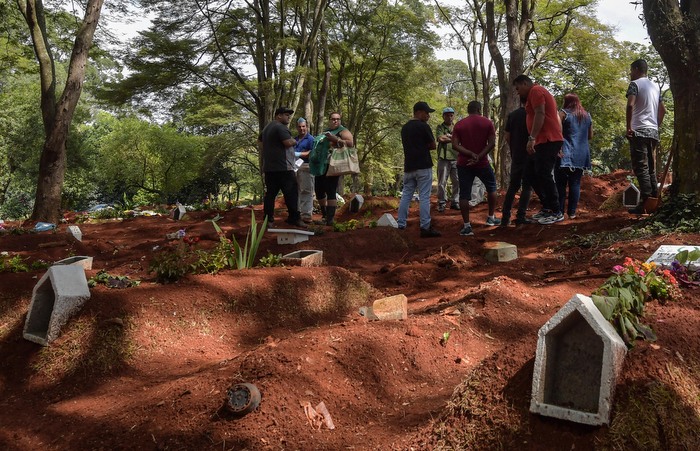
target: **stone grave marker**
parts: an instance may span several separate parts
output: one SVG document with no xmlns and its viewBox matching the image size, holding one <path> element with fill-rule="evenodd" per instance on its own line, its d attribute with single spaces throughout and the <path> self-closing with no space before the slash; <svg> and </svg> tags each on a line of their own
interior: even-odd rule
<svg viewBox="0 0 700 451">
<path fill-rule="evenodd" d="M 532 385 L 531 412 L 543 415 L 589 425 L 609 424 L 614 389 L 627 351 L 626 345 L 613 327 L 603 316 L 589 297 L 577 293 L 548 321 L 539 330 Z"/>
<path fill-rule="evenodd" d="M 700 245 L 662 245 L 647 259 L 647 263 L 653 262 L 660 266 L 667 268 L 671 268 L 671 263 L 675 260 L 675 256 L 682 251 L 686 250 L 690 252 L 697 249 L 700 249 Z M 694 260 L 685 264 L 693 269 L 700 269 L 700 260 Z"/>
<path fill-rule="evenodd" d="M 355 213 L 359 212 L 359 211 L 362 206 L 364 202 L 364 198 L 360 194 L 356 194 L 351 200 L 350 203 L 349 210 L 351 213 Z"/>
<path fill-rule="evenodd" d="M 384 227 L 389 227 L 398 228 L 398 225 L 396 219 L 389 213 L 384 213 L 377 222 L 377 226 Z"/>
<path fill-rule="evenodd" d="M 640 192 L 638 188 L 634 184 L 630 184 L 623 192 L 622 201 L 624 207 L 631 208 L 635 207 L 639 204 L 640 198 Z"/>
</svg>

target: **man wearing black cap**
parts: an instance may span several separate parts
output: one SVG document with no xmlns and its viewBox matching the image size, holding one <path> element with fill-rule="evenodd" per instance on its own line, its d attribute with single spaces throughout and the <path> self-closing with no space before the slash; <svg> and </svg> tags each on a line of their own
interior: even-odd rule
<svg viewBox="0 0 700 451">
<path fill-rule="evenodd" d="M 293 110 L 286 107 L 280 107 L 275 110 L 275 118 L 262 130 L 262 149 L 263 171 L 265 175 L 266 192 L 264 198 L 264 213 L 268 220 L 268 224 L 273 224 L 275 200 L 280 190 L 282 191 L 289 216 L 286 223 L 299 227 L 307 227 L 301 219 L 298 207 L 298 187 L 294 171 L 295 153 L 295 141 L 290 132 L 288 126 Z"/>
<path fill-rule="evenodd" d="M 430 198 L 432 186 L 433 163 L 430 151 L 436 149 L 437 145 L 431 128 L 427 123 L 430 117 L 430 113 L 435 111 L 425 102 L 416 102 L 413 108 L 413 118 L 402 127 L 401 134 L 404 153 L 404 170 L 402 195 L 399 207 L 397 224 L 400 229 L 404 229 L 406 226 L 409 208 L 414 192 L 418 189 L 419 201 L 420 225 L 420 237 L 440 237 L 440 233 L 432 228 L 430 212 Z"/>
</svg>

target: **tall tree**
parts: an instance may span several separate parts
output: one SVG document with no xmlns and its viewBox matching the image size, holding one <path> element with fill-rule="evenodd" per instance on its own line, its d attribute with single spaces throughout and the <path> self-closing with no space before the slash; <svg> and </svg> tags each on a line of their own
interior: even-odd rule
<svg viewBox="0 0 700 451">
<path fill-rule="evenodd" d="M 99 19 L 104 0 L 87 0 L 83 18 L 77 31 L 68 67 L 68 73 L 62 93 L 58 97 L 55 62 L 47 30 L 44 6 L 42 0 L 17 0 L 18 7 L 27 24 L 35 54 L 39 64 L 41 87 L 41 107 L 45 138 L 41 154 L 38 183 L 33 213 L 31 219 L 52 222 L 57 222 L 61 215 L 61 193 L 66 170 L 66 143 L 73 116 L 82 91 L 89 51 Z"/>
<path fill-rule="evenodd" d="M 668 71 L 675 108 L 674 125 L 674 137 L 672 147 L 674 176 L 673 189 L 675 193 L 693 193 L 700 195 L 700 127 L 700 67 L 697 62 L 700 61 L 700 3 L 696 0 L 642 0 L 644 17 L 652 44 L 656 49 L 664 62 Z"/>
</svg>

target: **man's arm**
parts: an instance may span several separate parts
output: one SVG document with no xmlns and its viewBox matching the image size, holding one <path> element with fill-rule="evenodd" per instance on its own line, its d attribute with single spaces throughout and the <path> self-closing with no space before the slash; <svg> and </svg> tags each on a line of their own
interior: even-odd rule
<svg viewBox="0 0 700 451">
<path fill-rule="evenodd" d="M 527 152 L 532 155 L 535 151 L 534 148 L 536 136 L 538 135 L 544 123 L 545 117 L 545 107 L 544 103 L 534 107 L 535 114 L 527 145 Z"/>
<path fill-rule="evenodd" d="M 663 100 L 660 100 L 658 106 L 657 125 L 660 127 L 662 123 L 665 116 L 666 111 L 665 106 Z"/>
<path fill-rule="evenodd" d="M 436 129 L 436 133 L 438 136 L 438 141 L 441 143 L 450 143 L 451 141 L 451 135 L 449 134 L 449 130 L 441 125 L 439 125 Z"/>
<path fill-rule="evenodd" d="M 488 137 L 486 145 L 482 151 L 477 155 L 477 160 L 480 159 L 486 155 L 492 150 L 495 148 L 495 132 Z"/>
<path fill-rule="evenodd" d="M 627 97 L 626 114 L 626 137 L 632 137 L 634 133 L 631 127 L 631 124 L 634 107 L 636 100 L 636 95 L 630 95 Z"/>
<path fill-rule="evenodd" d="M 296 142 L 293 137 L 282 141 L 282 145 L 283 144 L 285 148 L 294 147 L 295 147 Z"/>
<path fill-rule="evenodd" d="M 478 158 L 477 154 L 468 149 L 461 145 L 461 143 L 456 135 L 453 134 L 452 141 L 452 148 L 460 153 L 465 155 L 470 158 Z"/>
</svg>

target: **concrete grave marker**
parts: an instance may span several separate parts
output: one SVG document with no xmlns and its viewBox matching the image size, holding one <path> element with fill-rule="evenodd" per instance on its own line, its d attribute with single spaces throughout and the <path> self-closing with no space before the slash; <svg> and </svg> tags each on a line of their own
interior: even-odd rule
<svg viewBox="0 0 700 451">
<path fill-rule="evenodd" d="M 364 202 L 364 198 L 360 194 L 356 194 L 351 200 L 350 203 L 349 210 L 351 213 L 355 213 L 359 212 L 359 211 L 362 206 Z"/>
<path fill-rule="evenodd" d="M 33 290 L 32 297 L 24 327 L 23 335 L 25 339 L 41 345 L 46 346 L 57 338 L 63 325 L 67 323 L 69 319 L 79 311 L 82 305 L 91 297 L 83 267 L 78 265 L 58 265 L 50 267 L 35 286 Z"/>
<path fill-rule="evenodd" d="M 384 227 L 389 227 L 398 228 L 398 225 L 396 220 L 390 213 L 386 213 L 381 216 L 377 222 L 377 226 Z"/>
<path fill-rule="evenodd" d="M 640 192 L 638 188 L 634 184 L 630 184 L 628 188 L 623 191 L 622 202 L 624 207 L 631 208 L 635 207 L 639 204 L 640 200 Z"/>
<path fill-rule="evenodd" d="M 517 259 L 518 255 L 516 246 L 510 243 L 500 242 L 495 242 L 487 243 L 484 245 L 485 251 L 485 258 L 489 261 L 494 263 L 501 262 L 506 262 Z"/>
<path fill-rule="evenodd" d="M 539 331 L 534 369 L 530 412 L 589 425 L 609 424 L 614 389 L 622 368 L 627 349 L 623 341 L 609 322 L 605 319 L 589 297 L 576 293 Z"/>
<path fill-rule="evenodd" d="M 380 320 L 403 320 L 407 319 L 407 299 L 405 295 L 401 294 L 384 298 L 374 301 L 372 308 L 372 313 Z"/>
<path fill-rule="evenodd" d="M 662 245 L 647 259 L 647 263 L 653 262 L 660 266 L 667 268 L 671 268 L 671 263 L 675 260 L 675 256 L 679 253 L 684 250 L 691 252 L 697 249 L 700 249 L 700 245 Z M 695 261 L 685 263 L 691 268 L 696 269 L 700 268 L 700 260 L 693 260 Z"/>
<path fill-rule="evenodd" d="M 178 203 L 175 208 L 171 211 L 171 215 L 173 219 L 177 221 L 178 220 L 182 219 L 186 213 L 186 208 L 182 205 Z"/>
<path fill-rule="evenodd" d="M 272 233 L 277 235 L 277 240 L 278 244 L 296 244 L 301 242 L 308 241 L 309 237 L 315 235 L 311 231 L 295 229 L 268 229 L 267 232 Z"/>
<path fill-rule="evenodd" d="M 319 250 L 300 250 L 284 255 L 281 259 L 282 263 L 286 265 L 307 267 L 316 266 L 321 266 L 323 263 L 323 251 Z"/>
<path fill-rule="evenodd" d="M 57 261 L 52 265 L 76 265 L 81 267 L 85 270 L 92 270 L 93 257 L 89 256 L 73 256 Z"/>
<path fill-rule="evenodd" d="M 75 225 L 70 225 L 72 226 L 68 226 L 68 234 L 70 235 L 78 241 L 82 241 L 82 233 L 79 227 Z"/>
</svg>

